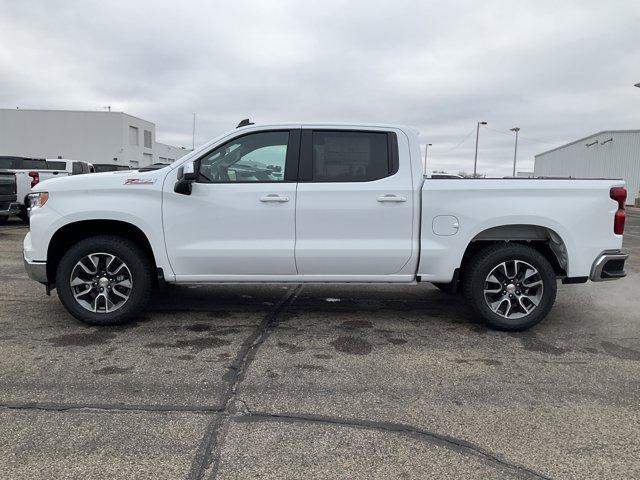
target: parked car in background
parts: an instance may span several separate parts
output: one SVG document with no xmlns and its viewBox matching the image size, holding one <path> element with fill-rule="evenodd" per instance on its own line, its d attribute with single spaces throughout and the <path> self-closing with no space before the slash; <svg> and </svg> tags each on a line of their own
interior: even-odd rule
<svg viewBox="0 0 640 480">
<path fill-rule="evenodd" d="M 28 201 L 28 195 L 31 189 L 42 181 L 53 178 L 67 176 L 70 174 L 65 170 L 55 170 L 50 168 L 45 159 L 39 159 L 23 157 L 7 156 L 0 156 L 0 170 L 4 170 L 15 174 L 17 191 L 16 194 L 19 207 L 18 216 L 24 221 L 29 221 L 28 210 L 29 206 Z"/>
<path fill-rule="evenodd" d="M 0 171 L 0 224 L 6 223 L 9 217 L 13 215 L 17 215 L 19 212 L 19 205 L 17 202 L 17 182 L 15 173 L 7 171 Z"/>
<path fill-rule="evenodd" d="M 131 169 L 127 166 L 122 165 L 106 164 L 93 164 L 96 173 L 108 172 L 117 171 L 126 171 Z"/>
<path fill-rule="evenodd" d="M 73 316 L 92 325 L 116 325 L 141 313 L 158 278 L 169 283 L 271 282 L 432 284 L 451 293 L 461 291 L 478 316 L 492 328 L 521 331 L 545 319 L 555 301 L 558 279 L 567 284 L 623 278 L 627 254 L 621 251 L 625 217 L 624 202 L 626 195 L 623 179 L 570 180 L 424 178 L 418 132 L 402 126 L 325 124 L 244 125 L 217 138 L 165 168 L 119 175 L 81 176 L 50 180 L 36 186 L 32 194 L 31 229 L 24 241 L 25 267 L 30 277 L 56 290 L 62 303 Z"/>
<path fill-rule="evenodd" d="M 67 171 L 69 175 L 74 175 L 91 173 L 95 172 L 94 166 L 90 163 L 79 160 L 65 159 L 45 159 L 50 169 L 57 170 L 63 170 Z"/>
</svg>

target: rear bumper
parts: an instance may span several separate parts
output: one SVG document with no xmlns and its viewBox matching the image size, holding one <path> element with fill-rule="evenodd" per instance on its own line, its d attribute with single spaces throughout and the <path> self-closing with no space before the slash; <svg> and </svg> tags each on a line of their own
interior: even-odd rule
<svg viewBox="0 0 640 480">
<path fill-rule="evenodd" d="M 15 201 L 0 201 L 0 216 L 6 216 L 17 215 L 20 210 L 20 204 Z M 15 200 L 15 195 L 14 198 Z"/>
<path fill-rule="evenodd" d="M 594 282 L 615 280 L 627 276 L 623 266 L 628 257 L 628 253 L 618 250 L 614 250 L 610 251 L 606 251 L 599 255 L 593 263 L 589 279 Z"/>
<path fill-rule="evenodd" d="M 46 284 L 48 283 L 47 274 L 47 262 L 30 261 L 24 258 L 24 263 L 25 269 L 29 277 L 34 280 L 41 283 Z"/>
</svg>

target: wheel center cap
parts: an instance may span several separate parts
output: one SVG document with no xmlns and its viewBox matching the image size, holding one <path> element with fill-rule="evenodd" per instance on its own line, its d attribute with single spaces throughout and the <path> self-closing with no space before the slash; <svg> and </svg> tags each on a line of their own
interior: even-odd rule
<svg viewBox="0 0 640 480">
<path fill-rule="evenodd" d="M 101 277 L 98 282 L 100 287 L 105 287 L 109 285 L 109 279 L 106 277 Z"/>
<path fill-rule="evenodd" d="M 512 284 L 507 285 L 506 290 L 509 294 L 513 294 L 515 292 L 516 288 L 516 286 L 515 285 L 511 283 Z"/>
</svg>

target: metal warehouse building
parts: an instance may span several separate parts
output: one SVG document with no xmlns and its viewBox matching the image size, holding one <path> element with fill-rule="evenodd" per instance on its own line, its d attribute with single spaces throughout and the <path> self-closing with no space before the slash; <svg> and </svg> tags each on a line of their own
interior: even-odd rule
<svg viewBox="0 0 640 480">
<path fill-rule="evenodd" d="M 553 176 L 587 178 L 621 178 L 625 180 L 628 192 L 627 203 L 634 204 L 640 201 L 640 130 L 612 130 L 600 132 L 570 143 L 536 155 L 534 171 L 535 176 Z"/>
<path fill-rule="evenodd" d="M 156 142 L 156 127 L 154 123 L 121 112 L 45 110 L 0 109 L 0 155 L 42 158 L 61 158 L 81 160 L 96 164 L 114 164 L 137 168 L 156 163 L 171 163 L 191 150 L 184 149 Z"/>
</svg>

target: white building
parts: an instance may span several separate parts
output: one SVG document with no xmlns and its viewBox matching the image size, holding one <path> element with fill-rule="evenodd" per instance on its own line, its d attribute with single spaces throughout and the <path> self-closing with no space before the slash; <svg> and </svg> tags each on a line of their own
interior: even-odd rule
<svg viewBox="0 0 640 480">
<path fill-rule="evenodd" d="M 536 155 L 534 171 L 536 176 L 553 176 L 587 178 L 620 178 L 625 180 L 628 193 L 627 204 L 635 204 L 640 197 L 640 130 L 611 130 L 600 132 L 548 151 Z"/>
<path fill-rule="evenodd" d="M 45 158 L 62 158 L 82 160 L 96 164 L 112 164 L 128 166 L 135 168 L 149 165 L 153 163 L 171 163 L 191 150 L 184 149 L 156 142 L 156 128 L 154 123 L 121 112 L 45 110 L 0 109 L 0 155 Z"/>
</svg>

